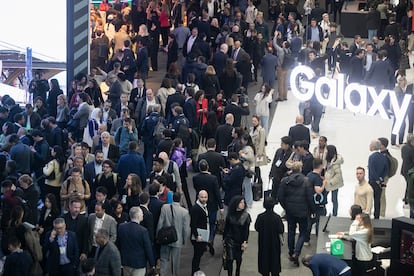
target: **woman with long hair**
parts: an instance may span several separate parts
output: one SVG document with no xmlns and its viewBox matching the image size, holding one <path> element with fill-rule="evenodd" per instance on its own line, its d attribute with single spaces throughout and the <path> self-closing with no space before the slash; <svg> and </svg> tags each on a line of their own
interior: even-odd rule
<svg viewBox="0 0 414 276">
<path fill-rule="evenodd" d="M 371 250 L 371 244 L 373 241 L 373 228 L 371 222 L 370 215 L 363 213 L 362 214 L 356 215 L 355 219 L 351 225 L 349 231 L 349 236 L 356 241 L 355 249 L 356 265 L 356 275 L 368 275 L 367 270 L 373 267 L 372 261 L 373 257 Z"/>
<path fill-rule="evenodd" d="M 229 204 L 228 213 L 226 217 L 223 238 L 226 252 L 226 256 L 228 276 L 233 276 L 233 261 L 236 260 L 236 276 L 240 276 L 240 269 L 242 261 L 242 256 L 243 252 L 247 249 L 248 244 L 249 232 L 249 228 L 251 221 L 250 215 L 247 211 L 245 200 L 243 196 L 236 196 L 231 199 Z"/>
<path fill-rule="evenodd" d="M 48 106 L 47 108 L 49 116 L 51 116 L 56 117 L 57 99 L 57 97 L 63 93 L 62 89 L 60 89 L 60 87 L 59 83 L 57 79 L 51 79 L 50 82 L 50 90 L 46 101 Z"/>
<path fill-rule="evenodd" d="M 104 101 L 101 90 L 96 80 L 92 78 L 88 80 L 88 85 L 85 90 L 85 93 L 87 93 L 91 99 L 93 104 L 95 108 L 102 106 L 104 102 Z"/>
<path fill-rule="evenodd" d="M 175 93 L 176 89 L 172 87 L 171 83 L 171 79 L 170 79 L 166 77 L 162 80 L 161 85 L 161 86 L 158 90 L 157 95 L 160 100 L 162 110 L 165 110 L 168 96 L 169 96 Z"/>
<path fill-rule="evenodd" d="M 237 91 L 241 84 L 241 80 L 238 76 L 238 74 L 235 68 L 234 67 L 233 59 L 228 58 L 230 59 L 227 59 L 225 67 L 222 74 L 219 79 L 220 81 L 220 87 L 222 88 L 224 96 L 228 101 L 230 100 L 232 95 Z"/>
<path fill-rule="evenodd" d="M 14 130 L 14 124 L 10 122 L 6 122 L 2 127 L 2 134 L 0 134 L 0 148 L 2 148 L 7 144 L 8 140 L 8 138 L 10 135 L 15 133 Z"/>
<path fill-rule="evenodd" d="M 89 147 L 92 147 L 93 142 L 93 138 L 98 134 L 98 130 L 101 120 L 102 116 L 102 112 L 100 108 L 94 108 L 90 114 L 87 126 L 83 134 L 83 141 L 87 143 Z"/>
<path fill-rule="evenodd" d="M 219 93 L 221 89 L 219 80 L 216 74 L 216 72 L 213 66 L 209 65 L 206 69 L 205 73 L 202 77 L 200 86 L 205 92 L 205 97 L 210 101 L 211 99 L 215 99 L 217 94 Z"/>
<path fill-rule="evenodd" d="M 168 36 L 168 43 L 165 49 L 167 52 L 167 71 L 168 71 L 171 64 L 178 61 L 178 45 L 175 34 L 170 33 Z"/>
<path fill-rule="evenodd" d="M 173 88 L 177 88 L 177 86 L 180 82 L 181 84 L 181 72 L 177 62 L 173 62 L 169 65 L 168 70 L 168 71 L 165 76 L 165 77 L 170 79 L 171 81 L 171 85 Z"/>
<path fill-rule="evenodd" d="M 198 124 L 198 128 L 200 131 L 207 121 L 208 105 L 208 101 L 205 97 L 205 93 L 204 90 L 198 90 L 195 94 L 194 98 L 196 105 L 196 117 L 199 123 Z"/>
<path fill-rule="evenodd" d="M 126 196 L 126 203 L 127 211 L 131 208 L 135 206 L 139 206 L 140 204 L 139 200 L 139 196 L 142 192 L 142 184 L 139 176 L 133 173 L 132 173 L 127 176 L 126 182 L 124 188 Z"/>
<path fill-rule="evenodd" d="M 206 123 L 202 126 L 201 133 L 202 140 L 206 142 L 207 140 L 211 138 L 215 138 L 215 134 L 218 127 L 220 125 L 218 120 L 216 112 L 212 111 L 209 111 L 207 115 L 207 119 Z"/>
<path fill-rule="evenodd" d="M 173 144 L 170 155 L 170 160 L 174 161 L 177 165 L 179 168 L 179 172 L 182 185 L 182 189 L 184 193 L 187 204 L 188 209 L 192 208 L 192 203 L 190 197 L 187 184 L 186 177 L 188 176 L 187 171 L 187 164 L 186 151 L 184 147 L 183 146 L 183 142 L 181 138 L 176 138 L 173 140 Z"/>
<path fill-rule="evenodd" d="M 65 165 L 65 158 L 63 149 L 59 146 L 54 146 L 51 152 L 52 160 L 46 164 L 46 165 L 43 169 L 43 174 L 45 175 L 46 193 L 54 195 L 58 206 L 60 211 L 60 192 L 62 181 L 62 177 L 64 173 Z"/>
<path fill-rule="evenodd" d="M 262 185 L 263 182 L 261 177 L 261 173 L 260 166 L 263 166 L 267 164 L 267 156 L 265 150 L 265 146 L 266 134 L 265 130 L 260 124 L 260 120 L 259 116 L 253 114 L 252 119 L 252 126 L 250 129 L 250 135 L 256 152 L 255 157 L 256 161 L 255 166 L 255 182 L 261 185 Z"/>
<path fill-rule="evenodd" d="M 266 84 L 263 84 L 260 91 L 256 94 L 254 98 L 254 102 L 256 106 L 255 114 L 260 118 L 260 122 L 261 126 L 265 129 L 266 136 L 266 138 L 269 132 L 269 118 L 270 110 L 269 105 L 272 101 L 273 100 L 272 95 L 273 97 L 274 90 L 270 88 L 270 86 Z"/>
<path fill-rule="evenodd" d="M 34 102 L 34 112 L 35 112 L 40 115 L 40 116 L 42 119 L 46 116 L 48 111 L 47 111 L 44 100 L 42 97 L 39 96 L 35 98 L 33 102 Z"/>
<path fill-rule="evenodd" d="M 255 161 L 255 152 L 256 154 L 255 148 L 253 144 L 251 136 L 247 133 L 244 133 L 241 138 L 242 149 L 239 151 L 239 155 L 246 173 L 244 179 L 243 184 L 243 188 L 245 200 L 248 207 L 251 207 L 253 202 L 252 185 L 252 179 L 254 175 Z"/>
<path fill-rule="evenodd" d="M 44 239 L 47 232 L 52 230 L 53 228 L 53 221 L 60 216 L 60 205 L 58 205 L 55 195 L 51 193 L 48 193 L 45 197 L 44 205 L 43 206 L 40 212 L 39 221 L 38 225 L 37 226 L 37 231 L 40 236 L 40 243 L 43 244 Z"/>
<path fill-rule="evenodd" d="M 344 185 L 341 167 L 344 161 L 342 156 L 337 153 L 337 148 L 333 145 L 327 145 L 327 153 L 326 157 L 327 165 L 325 175 L 326 184 L 325 188 L 328 192 L 332 192 L 331 195 L 333 206 L 333 213 L 332 211 L 333 216 L 337 216 L 338 208 L 338 189 Z"/>
<path fill-rule="evenodd" d="M 70 110 L 68 106 L 68 105 L 66 96 L 64 94 L 58 95 L 57 99 L 56 116 L 56 122 L 59 127 L 63 129 L 63 128 L 67 128 L 66 127 L 67 122 L 70 120 L 70 114 L 69 116 Z"/>
</svg>

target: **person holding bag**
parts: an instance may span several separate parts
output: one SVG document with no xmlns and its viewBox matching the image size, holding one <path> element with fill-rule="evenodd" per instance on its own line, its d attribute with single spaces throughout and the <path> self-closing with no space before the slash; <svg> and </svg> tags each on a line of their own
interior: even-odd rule
<svg viewBox="0 0 414 276">
<path fill-rule="evenodd" d="M 57 206 L 59 206 L 59 211 L 61 207 L 60 197 L 60 193 L 62 181 L 63 172 L 65 167 L 65 160 L 64 153 L 62 147 L 58 146 L 54 146 L 51 151 L 51 155 L 53 159 L 45 165 L 43 169 L 43 173 L 46 179 L 45 182 L 46 194 L 50 193 L 54 195 L 56 199 Z"/>
<path fill-rule="evenodd" d="M 247 249 L 248 245 L 249 231 L 249 227 L 251 222 L 251 218 L 247 210 L 245 200 L 243 196 L 234 196 L 229 204 L 228 213 L 226 219 L 225 227 L 223 237 L 224 242 L 225 246 L 226 262 L 226 267 L 228 272 L 228 276 L 233 276 L 233 261 L 236 260 L 236 276 L 240 276 L 240 269 L 242 261 L 242 256 L 243 252 Z"/>
<path fill-rule="evenodd" d="M 253 144 L 256 151 L 256 161 L 254 170 L 255 172 L 255 179 L 254 183 L 259 187 L 258 192 L 259 196 L 257 200 L 261 198 L 263 180 L 262 182 L 260 166 L 266 166 L 268 159 L 265 150 L 265 146 L 266 134 L 265 130 L 260 124 L 260 119 L 257 115 L 253 115 L 252 120 L 252 125 L 253 125 L 250 129 L 250 135 L 252 139 Z M 257 197 L 253 194 L 254 198 Z"/>
</svg>

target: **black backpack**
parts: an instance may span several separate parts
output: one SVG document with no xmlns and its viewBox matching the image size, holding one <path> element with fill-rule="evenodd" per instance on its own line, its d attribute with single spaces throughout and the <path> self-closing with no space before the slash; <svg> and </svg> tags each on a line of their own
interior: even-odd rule
<svg viewBox="0 0 414 276">
<path fill-rule="evenodd" d="M 290 49 L 284 49 L 284 56 L 282 64 L 282 69 L 285 70 L 289 70 L 294 64 L 295 60 L 291 53 Z"/>
</svg>

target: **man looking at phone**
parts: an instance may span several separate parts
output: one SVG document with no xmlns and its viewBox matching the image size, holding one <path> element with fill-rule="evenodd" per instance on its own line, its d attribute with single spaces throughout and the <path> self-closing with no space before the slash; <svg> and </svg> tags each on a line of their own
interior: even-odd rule
<svg viewBox="0 0 414 276">
<path fill-rule="evenodd" d="M 47 233 L 44 248 L 46 252 L 45 256 L 48 256 L 46 260 L 46 271 L 52 276 L 57 275 L 62 276 L 71 275 L 75 275 L 79 262 L 79 253 L 78 246 L 75 233 L 71 231 L 67 231 L 65 221 L 63 218 L 56 218 L 53 223 L 53 230 Z"/>
</svg>

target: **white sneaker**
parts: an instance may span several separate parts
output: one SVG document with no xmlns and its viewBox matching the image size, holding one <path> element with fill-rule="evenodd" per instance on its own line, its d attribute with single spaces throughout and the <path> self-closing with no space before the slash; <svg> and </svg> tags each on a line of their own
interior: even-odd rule
<svg viewBox="0 0 414 276">
<path fill-rule="evenodd" d="M 302 245 L 309 247 L 310 246 L 310 242 L 304 242 L 304 244 Z"/>
</svg>

